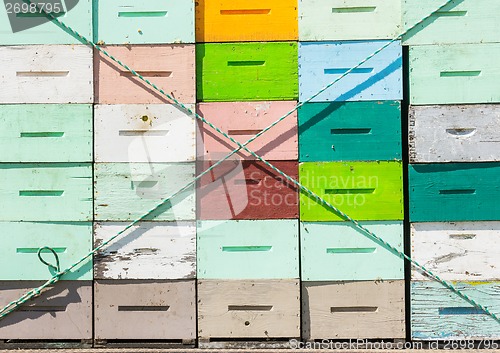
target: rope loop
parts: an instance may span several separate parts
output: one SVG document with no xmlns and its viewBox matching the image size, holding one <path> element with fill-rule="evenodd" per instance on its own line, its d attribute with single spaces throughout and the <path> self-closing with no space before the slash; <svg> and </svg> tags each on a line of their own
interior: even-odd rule
<svg viewBox="0 0 500 353">
<path fill-rule="evenodd" d="M 53 248 L 46 246 L 39 248 L 37 252 L 37 255 L 40 261 L 51 269 L 58 273 L 60 272 L 60 265 L 59 258 L 56 252 Z M 53 254 L 56 262 L 56 264 L 54 265 L 44 260 L 42 256 L 42 251 L 47 250 Z"/>
</svg>

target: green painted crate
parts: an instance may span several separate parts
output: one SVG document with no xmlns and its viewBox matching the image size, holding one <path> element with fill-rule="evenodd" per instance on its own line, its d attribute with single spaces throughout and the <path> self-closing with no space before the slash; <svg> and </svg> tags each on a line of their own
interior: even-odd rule
<svg viewBox="0 0 500 353">
<path fill-rule="evenodd" d="M 300 164 L 299 171 L 300 182 L 308 188 L 349 216 L 357 220 L 403 220 L 402 161 L 378 161 L 376 162 L 305 162 Z M 300 198 L 300 220 L 305 221 L 343 221 L 341 217 L 302 192 Z"/>
<path fill-rule="evenodd" d="M 250 101 L 273 100 L 296 100 L 298 96 L 298 52 L 297 43 L 289 42 L 270 42 L 268 43 L 234 43 L 212 44 L 200 44 L 196 45 L 197 87 L 197 100 L 202 101 Z"/>
</svg>

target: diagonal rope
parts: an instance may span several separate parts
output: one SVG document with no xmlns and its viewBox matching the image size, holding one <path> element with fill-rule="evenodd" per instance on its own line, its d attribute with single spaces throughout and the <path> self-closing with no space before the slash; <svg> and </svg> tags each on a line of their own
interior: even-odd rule
<svg viewBox="0 0 500 353">
<path fill-rule="evenodd" d="M 251 142 L 283 120 L 301 106 L 310 101 L 357 68 L 414 28 L 448 5 L 452 0 L 448 1 L 406 31 L 390 41 L 332 82 L 310 98 L 298 105 L 291 111 L 264 130 L 243 144 L 240 143 L 174 98 L 111 55 L 103 49 L 60 21 L 51 14 L 44 13 L 62 27 L 76 35 L 82 40 L 95 48 L 156 90 L 164 95 L 176 105 L 203 122 L 238 146 L 238 148 L 222 160 L 212 166 L 188 185 L 190 185 L 217 165 L 241 149 L 243 149 L 275 171 L 316 201 L 339 215 L 343 219 L 352 223 L 363 234 L 397 256 L 408 261 L 413 265 L 475 307 L 480 309 L 500 324 L 500 318 L 485 307 L 481 305 L 435 274 L 373 233 L 358 222 L 285 173 L 280 170 L 246 147 L 247 144 Z M 116 235 L 93 250 L 80 260 L 63 271 L 57 273 L 43 285 L 30 291 L 17 300 L 6 305 L 0 312 L 0 319 L 17 309 L 21 305 L 28 300 L 40 294 L 41 290 L 59 281 L 60 277 L 74 268 L 122 234 L 172 198 L 172 196 L 163 201 L 150 211 L 131 223 Z M 183 187 L 176 195 L 187 188 Z"/>
</svg>

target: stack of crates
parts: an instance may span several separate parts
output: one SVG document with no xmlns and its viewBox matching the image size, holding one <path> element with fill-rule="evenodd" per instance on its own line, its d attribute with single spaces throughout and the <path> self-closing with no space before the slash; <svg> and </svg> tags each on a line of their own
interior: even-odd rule
<svg viewBox="0 0 500 353">
<path fill-rule="evenodd" d="M 299 6 L 299 102 L 306 102 L 298 109 L 299 129 L 299 173 L 301 183 L 399 250 L 403 252 L 403 197 L 401 128 L 402 72 L 402 49 L 399 41 L 395 41 L 367 62 L 355 68 L 338 82 L 319 95 L 311 97 L 399 34 L 401 30 L 399 0 L 373 0 L 349 4 L 345 1 L 301 0 Z M 300 197 L 300 222 L 302 293 L 302 337 L 309 340 L 328 339 L 386 338 L 397 339 L 405 337 L 405 310 L 404 265 L 401 259 L 368 238 L 342 217 L 303 193 Z"/>
<path fill-rule="evenodd" d="M 500 209 L 496 203 L 500 193 L 498 182 L 500 175 L 500 114 L 498 82 L 500 74 L 500 64 L 494 58 L 500 54 L 500 39 L 495 18 L 500 10 L 500 3 L 494 0 L 464 1 L 453 1 L 407 35 L 403 40 L 409 47 L 410 90 L 409 135 L 410 160 L 409 172 L 412 257 L 444 280 L 451 281 L 458 289 L 494 313 L 500 311 L 500 302 L 497 297 L 500 275 L 498 264 L 499 252 L 496 245 L 500 236 Z M 500 339 L 497 322 L 480 309 L 476 308 L 443 286 L 414 269 L 411 279 L 411 335 L 413 339 L 431 340 Z M 438 8 L 434 0 L 404 0 L 403 18 L 406 27 Z"/>
<path fill-rule="evenodd" d="M 298 190 L 281 175 L 251 154 L 241 150 L 200 178 L 198 193 L 197 261 L 198 285 L 198 335 L 201 345 L 220 339 L 277 339 L 300 338 L 300 314 Z M 197 112 L 238 142 L 243 143 L 281 117 L 294 109 L 298 99 L 297 64 L 297 0 L 252 1 L 246 0 L 217 1 L 201 0 L 196 2 Z M 293 112 L 283 121 L 250 144 L 248 148 L 293 178 L 298 179 L 297 115 Z M 200 122 L 198 143 L 199 163 L 199 175 L 239 146 Z"/>
<path fill-rule="evenodd" d="M 93 80 L 92 50 L 51 23 L 25 29 L 23 13 L 30 12 L 26 7 L 8 6 L 0 12 L 0 139 L 2 147 L 0 154 L 0 205 L 0 234 L 2 265 L 0 273 L 0 303 L 2 307 L 43 283 L 58 271 L 55 256 L 46 249 L 40 255 L 43 260 L 56 266 L 52 268 L 41 263 L 37 255 L 39 248 L 46 246 L 53 248 L 63 269 L 74 263 L 88 253 L 92 247 L 92 127 Z M 0 334 L 1 340 L 90 340 L 92 336 L 92 261 L 81 264 L 63 276 L 53 289 L 24 304 L 14 313 L 2 320 Z M 90 1 L 81 1 L 65 18 L 68 23 L 78 28 L 84 35 L 91 36 L 92 28 L 88 21 L 91 11 Z M 64 12 L 64 6 L 59 3 L 52 8 L 53 12 Z M 11 31 L 9 20 L 13 21 L 13 27 L 24 30 L 15 33 Z M 37 21 L 36 13 L 29 18 Z"/>
</svg>

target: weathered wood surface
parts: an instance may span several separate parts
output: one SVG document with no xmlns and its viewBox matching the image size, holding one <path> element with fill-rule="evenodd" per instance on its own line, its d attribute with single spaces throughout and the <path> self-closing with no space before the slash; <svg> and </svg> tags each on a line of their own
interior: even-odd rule
<svg viewBox="0 0 500 353">
<path fill-rule="evenodd" d="M 299 41 L 351 40 L 392 39 L 401 33 L 401 0 L 299 0 Z"/>
<path fill-rule="evenodd" d="M 500 161 L 500 105 L 492 105 L 478 104 L 476 105 L 455 105 L 411 106 L 409 114 L 409 126 L 410 130 L 409 141 L 410 163 L 463 162 L 477 162 Z"/>
<path fill-rule="evenodd" d="M 191 116 L 172 105 L 96 105 L 94 109 L 95 143 L 96 162 L 178 162 L 193 161 L 195 157 L 195 118 Z M 194 109 L 194 105 L 189 105 L 189 109 Z"/>
<path fill-rule="evenodd" d="M 299 127 L 299 148 L 300 154 L 299 158 L 300 162 L 319 161 L 364 160 L 393 160 L 402 158 L 401 135 L 401 106 L 399 101 L 370 101 L 363 102 L 306 103 L 298 109 Z"/>
<path fill-rule="evenodd" d="M 435 164 L 414 164 L 409 166 L 409 173 L 410 221 L 415 222 L 454 221 L 494 221 L 500 219 L 500 210 L 497 201 L 500 196 L 500 186 L 498 182 L 500 175 L 500 163 L 437 163 Z"/>
<path fill-rule="evenodd" d="M 231 220 L 227 221 L 198 221 L 197 234 L 197 258 L 198 274 L 197 278 L 202 279 L 276 279 L 299 278 L 299 259 L 298 220 L 293 220 Z"/>
<path fill-rule="evenodd" d="M 29 45 L 25 46 L 0 46 L 0 104 L 13 103 L 93 103 L 93 81 L 92 48 L 84 45 Z"/>
<path fill-rule="evenodd" d="M 196 339 L 196 307 L 195 280 L 177 281 L 152 281 L 100 280 L 95 283 L 94 295 L 95 325 L 95 339 L 104 339 L 150 340 L 155 339 Z"/>
<path fill-rule="evenodd" d="M 495 0 L 452 0 L 444 8 L 416 27 L 403 37 L 404 45 L 439 44 L 475 43 L 500 42 L 500 34 L 497 29 L 498 24 L 496 15 L 500 12 L 500 3 Z M 433 0 L 405 0 L 402 2 L 403 12 L 403 21 L 404 29 L 406 30 L 412 27 L 419 21 L 433 11 L 443 4 L 438 4 Z"/>
<path fill-rule="evenodd" d="M 392 43 L 378 54 L 358 68 L 352 71 L 324 92 L 314 98 L 310 102 L 349 101 L 397 100 L 402 100 L 402 47 L 398 40 Z M 387 41 L 338 41 L 334 42 L 299 42 L 299 101 L 305 101 L 317 93 L 382 46 L 386 45 Z"/>
<path fill-rule="evenodd" d="M 128 66 L 171 96 L 183 103 L 195 103 L 195 45 L 172 44 L 170 45 L 141 45 L 119 46 L 107 46 L 103 47 L 108 53 L 119 59 Z M 94 58 L 95 74 L 95 86 L 96 102 L 103 104 L 152 104 L 171 103 L 166 96 L 162 94 L 116 63 L 97 51 Z"/>
<path fill-rule="evenodd" d="M 92 105 L 74 104 L 70 105 L 42 104 L 17 104 L 15 105 L 0 105 L 0 161 L 5 162 L 92 162 Z"/>
<path fill-rule="evenodd" d="M 183 279 L 196 278 L 196 227 L 194 222 L 142 222 L 128 230 L 115 241 L 98 253 L 94 259 L 94 278 L 99 279 Z M 128 222 L 101 222 L 94 225 L 94 246 L 98 246 L 124 229 Z"/>
<path fill-rule="evenodd" d="M 403 260 L 366 236 L 358 230 L 349 222 L 301 222 L 300 226 L 301 248 L 301 280 L 306 281 L 372 280 L 379 280 L 404 279 L 404 264 Z M 362 222 L 361 224 L 394 247 L 403 253 L 403 222 L 380 222 Z"/>
<path fill-rule="evenodd" d="M 97 24 L 94 29 L 94 36 L 96 41 L 100 40 L 107 44 L 154 44 L 177 43 L 194 43 L 195 36 L 194 29 L 194 1 L 178 1 L 150 0 L 144 3 L 131 0 L 113 1 L 100 1 L 94 0 L 94 20 Z"/>
<path fill-rule="evenodd" d="M 336 282 L 302 282 L 302 321 L 303 339 L 370 339 L 405 338 L 405 297 L 404 280 L 398 281 L 386 281 Z"/>
<path fill-rule="evenodd" d="M 152 210 L 143 220 L 167 221 L 178 220 L 195 220 L 195 190 L 193 186 L 165 203 L 163 200 L 170 197 L 188 183 L 194 179 L 195 168 L 194 161 L 185 163 L 94 163 L 95 180 L 94 195 L 95 206 L 94 211 L 95 221 L 130 221 L 145 215 Z"/>
<path fill-rule="evenodd" d="M 230 281 L 200 280 L 198 284 L 198 335 L 199 339 L 216 338 L 287 338 L 300 337 L 300 286 L 298 280 L 234 280 Z"/>
<path fill-rule="evenodd" d="M 22 339 L 45 340 L 92 339 L 92 282 L 70 281 L 61 281 L 49 288 L 38 297 L 24 304 L 21 308 L 4 318 L 0 323 L 0 339 Z M 16 300 L 30 290 L 43 284 L 45 281 L 0 281 L 0 306 L 3 307 L 12 301 Z"/>
<path fill-rule="evenodd" d="M 298 82 L 297 43 L 291 42 L 269 42 L 265 43 L 230 43 L 196 44 L 196 57 L 197 97 L 198 101 L 255 101 L 278 100 L 296 100 L 298 95 Z"/>
<path fill-rule="evenodd" d="M 294 109 L 296 102 L 292 101 L 287 102 L 270 101 L 266 102 L 235 102 L 203 103 L 197 104 L 197 112 L 240 143 L 244 143 L 290 111 Z M 297 160 L 298 151 L 297 114 L 295 111 L 284 120 L 246 146 L 266 160 Z M 206 154 L 223 156 L 228 154 L 239 147 L 199 121 L 202 140 L 198 142 Z M 241 150 L 235 155 L 243 159 L 257 159 L 245 151 Z"/>
<path fill-rule="evenodd" d="M 477 309 L 437 282 L 425 281 L 416 281 L 411 283 L 411 335 L 413 340 L 469 340 L 500 339 L 499 324 L 494 319 Z M 477 302 L 486 307 L 497 316 L 500 314 L 500 282 L 454 282 L 454 286 L 459 290 Z"/>
<path fill-rule="evenodd" d="M 357 220 L 403 220 L 402 163 L 397 161 L 378 161 L 376 162 L 305 162 L 300 164 L 299 169 L 300 182 L 344 213 Z M 341 217 L 312 198 L 308 197 L 304 192 L 300 194 L 300 220 L 305 221 L 343 221 Z"/>
<path fill-rule="evenodd" d="M 0 221 L 70 221 L 92 221 L 92 169 L 91 164 L 63 163 L 39 164 L 12 164 L 2 163 L 0 167 L 0 179 L 2 183 L 0 187 Z"/>
<path fill-rule="evenodd" d="M 496 280 L 500 279 L 500 250 L 496 245 L 500 239 L 500 222 L 461 222 L 453 223 L 449 222 L 437 223 L 412 223 L 411 228 L 412 258 L 444 280 L 461 281 L 475 281 Z M 417 280 L 427 279 L 420 271 L 414 268 L 412 274 L 412 279 Z"/>
<path fill-rule="evenodd" d="M 0 242 L 2 246 L 0 250 L 0 255 L 7 266 L 0 266 L 0 280 L 22 281 L 31 280 L 47 280 L 56 272 L 40 262 L 37 253 L 40 248 L 47 246 L 55 250 L 58 256 L 61 270 L 65 269 L 72 265 L 90 252 L 92 248 L 92 223 L 86 222 L 0 222 Z M 89 259 L 61 277 L 62 280 L 92 280 L 92 256 Z M 54 255 L 50 251 L 46 250 L 41 253 L 43 259 L 50 263 L 55 263 Z"/>
<path fill-rule="evenodd" d="M 500 43 L 482 43 L 480 44 L 461 44 L 412 46 L 409 50 L 410 103 L 416 105 L 445 104 L 462 104 L 495 103 L 500 102 L 500 92 L 497 88 L 500 77 L 500 62 L 491 59 L 500 55 Z"/>
<path fill-rule="evenodd" d="M 204 0 L 197 0 L 196 5 L 196 42 L 203 42 L 277 41 L 298 40 L 297 7 L 297 0 L 220 0 L 216 1 Z"/>
</svg>

